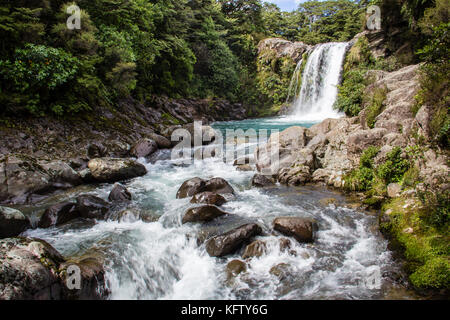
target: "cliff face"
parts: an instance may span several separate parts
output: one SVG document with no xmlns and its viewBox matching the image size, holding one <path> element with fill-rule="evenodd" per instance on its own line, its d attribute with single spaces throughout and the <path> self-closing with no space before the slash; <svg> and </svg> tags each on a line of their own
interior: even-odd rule
<svg viewBox="0 0 450 320">
<path fill-rule="evenodd" d="M 271 51 L 275 53 L 275 58 L 281 58 L 286 57 L 290 59 L 295 63 L 298 63 L 301 59 L 304 53 L 311 49 L 313 47 L 302 42 L 292 42 L 279 38 L 269 38 L 260 42 L 258 46 L 258 51 L 259 55 L 265 54 L 263 52 Z"/>
<path fill-rule="evenodd" d="M 261 92 L 264 108 L 258 112 L 260 116 L 269 116 L 276 115 L 282 106 L 286 101 L 288 97 L 290 82 L 298 63 L 312 47 L 302 42 L 292 42 L 278 38 L 269 38 L 260 42 L 258 46 L 257 69 L 257 81 L 258 91 Z"/>
</svg>

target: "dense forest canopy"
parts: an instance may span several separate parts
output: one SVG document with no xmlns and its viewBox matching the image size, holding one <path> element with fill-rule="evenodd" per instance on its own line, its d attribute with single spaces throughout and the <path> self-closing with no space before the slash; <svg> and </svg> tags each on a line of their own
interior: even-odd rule
<svg viewBox="0 0 450 320">
<path fill-rule="evenodd" d="M 89 111 L 100 106 L 114 107 L 119 98 L 131 97 L 143 101 L 150 95 L 166 95 L 170 97 L 222 98 L 251 105 L 273 102 L 256 84 L 257 74 L 257 45 L 263 38 L 276 37 L 313 44 L 331 41 L 347 41 L 363 29 L 366 6 L 372 3 L 392 5 L 408 19 L 414 32 L 434 37 L 447 37 L 448 21 L 436 31 L 424 19 L 446 21 L 444 17 L 425 10 L 435 5 L 433 0 L 371 1 L 364 0 L 308 1 L 300 4 L 294 12 L 283 12 L 276 5 L 257 0 L 80 0 L 73 2 L 61 0 L 0 0 L 0 103 L 2 113 L 41 115 L 48 114 L 63 115 Z M 75 4 L 81 8 L 81 29 L 68 30 L 67 26 L 68 8 Z M 429 47 L 424 47 L 422 59 L 438 59 Z M 448 0 L 435 0 L 440 3 L 448 7 Z"/>
<path fill-rule="evenodd" d="M 113 105 L 116 100 L 130 95 L 140 100 L 151 94 L 166 95 L 171 97 L 220 98 L 248 103 L 257 103 L 260 95 L 255 85 L 257 45 L 260 40 L 271 36 L 275 36 L 312 43 L 335 40 L 348 40 L 361 29 L 360 16 L 362 5 L 349 0 L 329 1 L 312 1 L 301 4 L 298 10 L 291 13 L 281 12 L 275 5 L 256 0 L 152 0 L 80 0 L 73 2 L 58 0 L 10 1 L 0 0 L 0 71 L 1 81 L 0 104 L 6 112 L 24 112 L 39 115 L 53 113 L 60 115 L 91 110 L 97 106 Z M 81 29 L 69 30 L 66 24 L 69 15 L 66 10 L 74 3 L 81 8 Z"/>
</svg>

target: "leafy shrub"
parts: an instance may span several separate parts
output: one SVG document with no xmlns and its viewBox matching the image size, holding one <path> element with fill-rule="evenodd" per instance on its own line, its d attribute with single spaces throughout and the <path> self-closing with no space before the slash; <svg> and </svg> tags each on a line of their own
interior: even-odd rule
<svg viewBox="0 0 450 320">
<path fill-rule="evenodd" d="M 373 160 L 379 152 L 380 150 L 380 148 L 374 146 L 370 146 L 364 151 L 360 159 L 360 167 L 373 168 L 374 165 Z"/>
<path fill-rule="evenodd" d="M 400 147 L 395 147 L 392 151 L 387 154 L 387 161 L 378 167 L 377 172 L 378 176 L 383 179 L 386 184 L 388 184 L 396 182 L 400 182 L 403 176 L 408 170 L 410 166 L 409 161 L 402 158 L 402 151 Z"/>
<path fill-rule="evenodd" d="M 358 115 L 361 110 L 361 106 L 362 106 L 365 88 L 366 88 L 365 79 L 366 70 L 357 69 L 353 69 L 345 73 L 343 83 L 339 87 L 339 91 L 337 99 L 334 108 L 344 113 L 348 116 L 354 116 Z"/>
<path fill-rule="evenodd" d="M 42 89 L 52 90 L 62 85 L 72 79 L 77 72 L 79 63 L 78 59 L 63 50 L 39 45 L 27 44 L 24 49 L 17 49 L 13 61 L 8 60 L 4 61 L 0 61 L 0 74 L 7 80 L 12 81 L 15 90 L 22 92 L 33 91 L 38 91 Z"/>
<path fill-rule="evenodd" d="M 50 93 L 68 82 L 75 77 L 80 65 L 79 60 L 63 50 L 39 45 L 28 44 L 22 49 L 16 49 L 13 60 L 0 60 L 0 77 L 5 80 L 3 84 L 10 90 L 16 93 L 8 97 L 1 97 L 7 101 L 7 104 L 18 105 L 25 103 L 26 109 L 33 114 L 43 114 L 46 110 L 46 106 L 41 105 L 42 100 L 48 97 Z"/>
<path fill-rule="evenodd" d="M 375 172 L 373 168 L 374 164 L 373 160 L 378 153 L 379 152 L 379 148 L 372 146 L 364 151 L 360 159 L 360 167 L 344 177 L 345 184 L 345 188 L 350 191 L 366 191 L 372 188 L 375 178 Z"/>
</svg>

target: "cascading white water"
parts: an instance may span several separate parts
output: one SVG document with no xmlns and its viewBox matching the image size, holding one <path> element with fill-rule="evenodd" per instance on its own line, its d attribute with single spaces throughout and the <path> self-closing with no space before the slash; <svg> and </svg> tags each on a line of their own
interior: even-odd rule
<svg viewBox="0 0 450 320">
<path fill-rule="evenodd" d="M 296 95 L 294 101 L 292 108 L 292 116 L 298 120 L 309 121 L 320 121 L 329 118 L 340 118 L 342 115 L 332 108 L 336 100 L 338 92 L 338 87 L 343 63 L 348 45 L 348 43 L 338 43 L 334 42 L 317 45 L 314 49 L 309 57 L 302 76 L 302 84 L 300 92 L 294 91 Z M 293 76 L 298 78 L 298 72 Z M 302 64 L 301 60 L 297 68 Z M 295 86 L 295 78 L 293 84 L 291 85 Z"/>
</svg>

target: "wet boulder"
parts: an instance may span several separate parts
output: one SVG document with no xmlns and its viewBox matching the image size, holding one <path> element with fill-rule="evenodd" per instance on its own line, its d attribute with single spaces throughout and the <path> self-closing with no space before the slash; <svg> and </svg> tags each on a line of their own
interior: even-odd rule
<svg viewBox="0 0 450 320">
<path fill-rule="evenodd" d="M 18 236 L 21 233 L 30 227 L 30 222 L 28 218 L 20 211 L 12 208 L 0 206 L 0 239 Z"/>
<path fill-rule="evenodd" d="M 72 202 L 65 202 L 58 204 L 54 205 L 45 210 L 44 214 L 42 215 L 38 224 L 38 228 L 48 228 L 53 226 L 57 226 L 63 224 L 80 217 L 80 212 L 76 208 L 76 204 Z"/>
<path fill-rule="evenodd" d="M 234 190 L 231 186 L 225 179 L 219 178 L 214 178 L 209 180 L 208 180 L 205 185 L 205 191 L 213 192 L 219 194 L 235 194 Z"/>
<path fill-rule="evenodd" d="M 131 148 L 130 154 L 134 157 L 138 158 L 147 157 L 151 155 L 158 150 L 158 146 L 156 142 L 150 139 L 143 139 L 139 141 Z"/>
<path fill-rule="evenodd" d="M 293 217 L 279 217 L 274 220 L 274 229 L 287 236 L 291 236 L 295 238 L 298 242 L 303 243 L 309 243 L 314 241 L 315 234 L 318 229 L 318 225 L 316 221 L 307 218 Z"/>
<path fill-rule="evenodd" d="M 218 217 L 228 214 L 217 207 L 212 205 L 207 205 L 203 206 L 189 209 L 185 214 L 182 220 L 183 224 L 191 222 L 206 222 L 211 221 Z"/>
<path fill-rule="evenodd" d="M 118 183 L 116 183 L 113 188 L 108 197 L 108 200 L 112 202 L 125 202 L 130 201 L 132 200 L 132 196 L 131 194 L 126 187 Z"/>
<path fill-rule="evenodd" d="M 272 267 L 269 272 L 270 274 L 275 276 L 281 280 L 282 280 L 286 279 L 289 274 L 290 269 L 290 265 L 285 263 L 281 263 Z"/>
<path fill-rule="evenodd" d="M 147 173 L 145 166 L 133 160 L 128 159 L 114 158 L 99 158 L 97 159 L 93 159 L 89 161 L 88 166 L 93 177 L 96 181 L 101 182 L 114 182 L 126 180 L 142 176 Z"/>
<path fill-rule="evenodd" d="M 177 199 L 181 199 L 194 196 L 195 195 L 204 191 L 205 191 L 206 181 L 200 178 L 196 177 L 185 181 L 179 189 L 177 193 Z"/>
<path fill-rule="evenodd" d="M 242 256 L 243 259 L 246 259 L 256 257 L 260 257 L 266 253 L 267 251 L 267 246 L 265 242 L 260 240 L 256 240 L 247 246 Z"/>
<path fill-rule="evenodd" d="M 252 186 L 259 187 L 268 187 L 276 185 L 274 179 L 270 176 L 263 175 L 259 174 L 255 174 L 253 178 L 252 179 Z"/>
<path fill-rule="evenodd" d="M 227 279 L 230 280 L 236 277 L 240 274 L 247 271 L 247 267 L 246 263 L 240 260 L 233 260 L 229 262 L 226 267 Z"/>
<path fill-rule="evenodd" d="M 224 197 L 218 194 L 211 192 L 203 192 L 197 194 L 192 198 L 191 203 L 200 204 L 204 204 L 220 206 L 226 203 L 227 201 Z"/>
<path fill-rule="evenodd" d="M 221 235 L 216 236 L 210 239 L 206 243 L 206 250 L 210 256 L 215 257 L 222 257 L 233 253 L 240 248 L 243 244 L 247 242 L 253 237 L 262 234 L 262 229 L 259 225 L 251 223 L 244 225 L 225 233 Z"/>
<path fill-rule="evenodd" d="M 108 213 L 110 208 L 110 204 L 102 199 L 94 196 L 88 195 L 84 195 L 77 198 L 76 210 L 79 212 L 81 217 L 91 219 L 96 219 L 100 220 L 104 219 Z"/>
<path fill-rule="evenodd" d="M 108 296 L 103 275 L 103 264 L 99 261 L 88 260 L 80 261 L 66 261 L 60 253 L 49 244 L 43 240 L 31 238 L 9 238 L 0 240 L 0 261 L 8 263 L 0 263 L 0 300 L 57 300 L 80 299 L 104 299 Z M 68 266 L 79 267 L 81 276 L 80 281 L 81 290 L 70 291 L 68 287 L 67 270 Z"/>
</svg>

